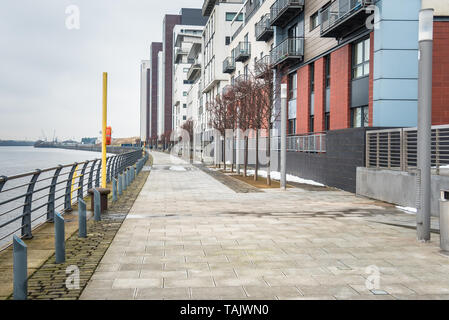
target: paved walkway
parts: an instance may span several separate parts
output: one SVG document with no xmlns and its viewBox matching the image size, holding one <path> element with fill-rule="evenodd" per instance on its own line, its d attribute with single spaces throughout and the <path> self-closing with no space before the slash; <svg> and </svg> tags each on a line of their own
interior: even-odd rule
<svg viewBox="0 0 449 320">
<path fill-rule="evenodd" d="M 373 222 L 372 218 L 404 215 L 390 206 L 362 198 L 340 191 L 307 191 L 295 187 L 285 192 L 270 190 L 257 193 L 237 193 L 197 168 L 179 161 L 174 165 L 167 154 L 153 153 L 154 161 L 153 169 L 141 193 L 81 297 L 85 299 L 328 299 L 384 299 L 449 298 L 449 258 L 439 254 L 437 234 L 430 244 L 417 243 L 414 230 Z"/>
</svg>

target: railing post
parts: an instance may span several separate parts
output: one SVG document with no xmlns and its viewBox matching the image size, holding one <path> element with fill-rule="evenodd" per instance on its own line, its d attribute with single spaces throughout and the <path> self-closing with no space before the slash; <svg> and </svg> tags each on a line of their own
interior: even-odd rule
<svg viewBox="0 0 449 320">
<path fill-rule="evenodd" d="M 55 227 L 55 259 L 57 264 L 64 263 L 65 261 L 65 223 L 64 219 L 61 215 L 60 213 L 56 212 L 55 215 L 54 225 Z"/>
<path fill-rule="evenodd" d="M 113 157 L 109 157 L 107 160 L 107 183 L 111 182 L 111 163 L 113 159 L 111 158 Z"/>
<path fill-rule="evenodd" d="M 71 191 L 72 181 L 76 168 L 78 164 L 76 163 L 74 163 L 69 174 L 66 186 L 65 197 L 64 207 L 65 211 L 70 211 L 72 210 L 71 203 Z"/>
<path fill-rule="evenodd" d="M 28 295 L 27 278 L 27 245 L 18 237 L 15 234 L 13 237 L 13 300 L 26 300 Z"/>
<path fill-rule="evenodd" d="M 404 147 L 404 157 L 403 155 L 404 161 L 404 171 L 408 171 L 408 136 L 408 131 L 403 131 Z"/>
<path fill-rule="evenodd" d="M 116 178 L 112 178 L 112 201 L 115 202 L 117 201 L 117 180 Z"/>
<path fill-rule="evenodd" d="M 55 194 L 57 182 L 57 180 L 61 171 L 63 167 L 62 165 L 59 165 L 54 174 L 53 177 L 49 191 L 49 195 L 47 207 L 47 221 L 49 222 L 53 222 L 54 218 L 55 202 Z"/>
<path fill-rule="evenodd" d="M 366 168 L 369 168 L 370 166 L 370 135 L 369 131 L 367 131 L 365 137 L 366 137 L 365 148 L 365 164 Z"/>
<path fill-rule="evenodd" d="M 97 169 L 96 179 L 95 183 L 95 187 L 100 187 L 100 183 L 101 169 L 102 163 L 101 159 L 100 159 Z"/>
<path fill-rule="evenodd" d="M 78 213 L 79 227 L 79 231 L 78 233 L 80 238 L 86 238 L 87 236 L 87 225 L 86 208 L 86 204 L 84 200 L 80 198 L 79 197 L 78 206 Z"/>
<path fill-rule="evenodd" d="M 78 198 L 83 198 L 84 184 L 84 176 L 89 162 L 87 160 L 84 164 L 79 177 L 78 190 Z"/>
<path fill-rule="evenodd" d="M 8 179 L 6 176 L 0 176 L 0 192 L 1 192 Z"/>
<path fill-rule="evenodd" d="M 101 197 L 100 193 L 97 189 L 93 189 L 94 203 L 94 220 L 98 222 L 99 221 L 101 221 Z"/>
<path fill-rule="evenodd" d="M 93 185 L 93 176 L 95 165 L 98 160 L 99 159 L 94 159 L 90 169 L 88 184 L 88 189 L 92 189 Z"/>
<path fill-rule="evenodd" d="M 117 181 L 118 179 L 118 195 L 121 196 L 123 192 L 123 186 L 122 175 L 120 172 L 118 175 Z"/>
<path fill-rule="evenodd" d="M 401 171 L 406 171 L 405 160 L 405 151 L 404 134 L 404 130 L 402 129 L 400 129 L 400 167 Z"/>
<path fill-rule="evenodd" d="M 36 170 L 36 171 L 33 175 L 29 184 L 28 187 L 25 199 L 25 205 L 24 205 L 22 221 L 21 234 L 24 239 L 31 239 L 32 237 L 32 224 L 31 220 L 32 201 L 34 189 L 38 178 L 41 172 L 41 170 Z"/>
</svg>

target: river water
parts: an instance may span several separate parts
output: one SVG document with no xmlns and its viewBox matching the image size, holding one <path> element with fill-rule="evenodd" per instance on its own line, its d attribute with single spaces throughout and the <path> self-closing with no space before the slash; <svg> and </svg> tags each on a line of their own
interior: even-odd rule
<svg viewBox="0 0 449 320">
<path fill-rule="evenodd" d="M 60 165 L 66 165 L 79 162 L 101 158 L 101 153 L 86 151 L 70 150 L 51 148 L 17 147 L 0 147 L 0 176 L 5 176 L 9 177 L 20 174 L 32 172 L 38 169 L 44 169 L 54 167 Z M 0 249 L 10 242 L 12 238 L 9 234 L 20 227 L 22 222 L 21 216 L 23 211 L 24 197 L 11 202 L 2 205 L 1 202 L 26 193 L 26 186 L 14 190 L 6 191 L 16 186 L 29 183 L 30 177 L 20 179 L 7 181 L 0 196 Z M 40 208 L 32 214 L 32 218 L 39 217 L 31 224 L 34 227 L 45 221 L 45 217 L 39 218 L 41 215 L 46 213 L 46 205 L 48 189 L 44 189 L 41 193 L 37 192 L 33 197 L 33 208 Z M 46 181 L 36 184 L 35 191 L 45 186 L 49 186 L 50 180 L 45 180 L 52 177 L 53 171 L 43 174 L 38 178 Z M 57 188 L 56 196 L 59 197 L 64 194 L 65 183 L 61 183 Z M 54 204 L 60 207 L 63 203 L 63 198 L 59 198 Z M 5 225 L 8 221 L 17 217 L 20 218 L 12 223 Z M 68 176 L 61 174 L 61 180 Z M 20 230 L 14 233 L 20 235 Z"/>
</svg>

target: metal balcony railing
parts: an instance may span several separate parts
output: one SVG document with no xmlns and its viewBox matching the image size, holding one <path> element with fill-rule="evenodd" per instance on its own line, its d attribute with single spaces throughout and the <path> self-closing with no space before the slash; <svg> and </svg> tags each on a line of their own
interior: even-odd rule
<svg viewBox="0 0 449 320">
<path fill-rule="evenodd" d="M 255 36 L 257 41 L 266 41 L 270 40 L 273 36 L 274 32 L 274 30 L 270 23 L 270 14 L 265 14 L 260 21 L 255 24 Z"/>
<path fill-rule="evenodd" d="M 398 129 L 392 129 L 369 131 L 366 134 L 366 168 L 389 169 L 394 169 L 404 171 L 414 171 L 417 167 L 417 128 L 402 128 Z M 431 152 L 433 169 L 439 174 L 444 167 L 449 168 L 449 125 L 432 126 L 432 145 Z"/>
<path fill-rule="evenodd" d="M 45 222 L 53 220 L 55 211 L 62 213 L 72 211 L 72 205 L 80 198 L 86 197 L 89 189 L 100 186 L 101 176 L 101 158 L 89 161 L 70 164 L 7 177 L 0 175 L 0 248 L 9 243 L 13 235 L 17 235 L 27 239 L 32 238 L 32 229 Z M 143 156 L 141 148 L 133 148 L 134 151 L 107 157 L 106 168 L 107 181 L 110 182 L 130 166 L 135 165 Z"/>
<path fill-rule="evenodd" d="M 363 24 L 365 22 L 365 13 L 363 11 L 367 6 L 373 4 L 374 0 L 335 0 L 330 6 L 326 8 L 320 13 L 321 19 L 321 35 L 324 36 L 335 37 L 339 35 L 340 31 L 337 27 L 341 26 L 343 29 L 347 30 L 347 25 L 341 25 L 345 20 L 348 24 L 352 25 L 352 27 Z M 350 21 L 352 17 L 356 18 L 357 21 Z M 356 14 L 362 12 L 364 14 L 357 16 Z"/>
<path fill-rule="evenodd" d="M 278 26 L 283 27 L 286 25 L 304 9 L 304 0 L 278 0 L 271 6 L 270 11 L 271 20 L 270 22 L 272 26 Z"/>
<path fill-rule="evenodd" d="M 234 50 L 235 61 L 242 62 L 243 62 L 249 59 L 251 55 L 251 44 L 248 42 L 239 42 L 237 46 Z"/>
<path fill-rule="evenodd" d="M 304 38 L 299 37 L 297 38 L 287 38 L 277 46 L 272 49 L 270 55 L 271 56 L 270 60 L 270 64 L 274 67 L 289 60 L 302 60 L 304 55 Z"/>
<path fill-rule="evenodd" d="M 255 77 L 259 77 L 263 76 L 264 73 L 267 72 L 270 67 L 271 67 L 270 62 L 270 56 L 268 55 L 265 56 L 255 62 L 254 70 L 255 76 Z"/>
<path fill-rule="evenodd" d="M 227 57 L 223 62 L 223 73 L 232 73 L 234 72 L 236 68 L 235 59 L 232 57 Z"/>
<path fill-rule="evenodd" d="M 248 77 L 250 76 L 246 74 L 242 74 L 238 76 L 237 76 L 234 81 L 235 84 L 239 84 L 238 83 L 247 81 L 251 78 Z"/>
</svg>

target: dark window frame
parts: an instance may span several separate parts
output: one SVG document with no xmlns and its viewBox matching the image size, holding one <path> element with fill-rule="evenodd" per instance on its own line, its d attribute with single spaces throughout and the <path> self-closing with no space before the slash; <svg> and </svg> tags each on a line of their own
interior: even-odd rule
<svg viewBox="0 0 449 320">
<path fill-rule="evenodd" d="M 352 53 L 351 72 L 351 76 L 352 80 L 355 80 L 363 78 L 369 76 L 370 72 L 371 54 L 371 48 L 368 49 L 370 49 L 368 53 L 368 60 L 365 54 L 366 52 L 366 44 L 367 44 L 371 47 L 370 39 L 369 37 L 365 38 L 353 43 L 352 46 Z M 357 58 L 357 48 L 360 43 L 362 43 L 362 62 L 358 63 L 356 62 Z M 362 75 L 358 76 L 357 75 L 357 70 L 361 67 L 362 69 Z M 367 72 L 365 72 L 365 68 L 368 68 Z"/>
</svg>

